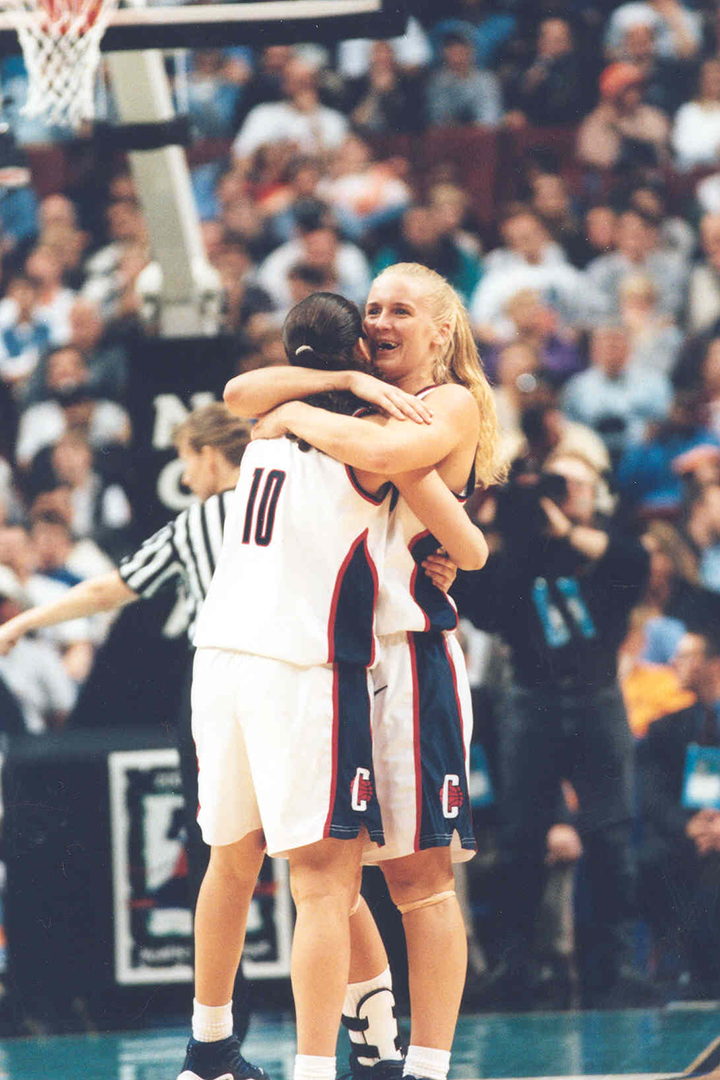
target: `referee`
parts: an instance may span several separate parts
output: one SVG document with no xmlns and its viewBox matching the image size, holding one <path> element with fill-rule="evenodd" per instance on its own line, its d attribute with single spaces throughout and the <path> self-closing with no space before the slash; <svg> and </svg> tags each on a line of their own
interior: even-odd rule
<svg viewBox="0 0 720 1080">
<path fill-rule="evenodd" d="M 122 560 L 118 569 L 78 584 L 53 603 L 29 609 L 0 626 L 0 655 L 6 655 L 18 640 L 28 632 L 71 619 L 116 610 L 138 600 L 152 597 L 162 586 L 172 583 L 185 600 L 188 636 L 190 640 L 220 552 L 228 502 L 237 483 L 242 456 L 250 437 L 250 425 L 232 415 L 223 403 L 215 402 L 193 411 L 174 433 L 174 442 L 184 466 L 183 481 L 199 499 L 151 536 L 133 553 Z M 209 847 L 203 842 L 197 820 L 197 760 L 191 732 L 190 667 L 177 725 L 186 821 L 190 900 L 193 911 L 209 857 Z M 240 967 L 235 988 L 235 1024 L 241 1042 L 249 1022 L 246 984 Z M 263 1071 L 247 1063 L 247 1077 L 264 1077 Z"/>
</svg>

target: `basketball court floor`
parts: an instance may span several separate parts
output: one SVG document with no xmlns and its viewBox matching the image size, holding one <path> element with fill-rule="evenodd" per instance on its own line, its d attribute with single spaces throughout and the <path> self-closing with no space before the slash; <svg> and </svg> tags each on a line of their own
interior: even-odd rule
<svg viewBox="0 0 720 1080">
<path fill-rule="evenodd" d="M 679 1073 L 720 1034 L 720 1003 L 673 1008 L 603 1012 L 461 1015 L 455 1043 L 451 1079 L 544 1077 L 556 1079 L 567 1077 L 628 1077 L 645 1080 Z M 175 1080 L 182 1060 L 187 1034 L 182 1028 L 169 1028 L 122 1034 L 7 1039 L 0 1043 L 0 1080 Z M 291 1080 L 294 1048 L 294 1025 L 291 1014 L 274 1011 L 255 1015 L 243 1050 L 248 1058 L 263 1065 L 273 1080 Z M 343 1032 L 338 1048 L 339 1072 L 343 1071 L 348 1046 Z"/>
</svg>

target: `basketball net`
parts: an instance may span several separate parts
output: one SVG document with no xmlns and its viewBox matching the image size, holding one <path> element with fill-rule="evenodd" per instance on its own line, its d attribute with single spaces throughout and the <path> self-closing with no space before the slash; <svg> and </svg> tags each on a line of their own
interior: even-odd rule
<svg viewBox="0 0 720 1080">
<path fill-rule="evenodd" d="M 94 96 L 96 77 L 101 55 L 100 42 L 118 0 L 0 0 L 0 5 L 16 28 L 23 53 L 28 76 L 28 100 L 21 110 L 25 115 L 41 117 L 48 123 L 77 128 L 82 121 L 94 118 Z"/>
</svg>

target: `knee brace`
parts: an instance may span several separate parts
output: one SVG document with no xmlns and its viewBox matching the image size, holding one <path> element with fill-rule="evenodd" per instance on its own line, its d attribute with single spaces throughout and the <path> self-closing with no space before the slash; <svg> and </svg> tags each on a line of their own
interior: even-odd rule
<svg viewBox="0 0 720 1080">
<path fill-rule="evenodd" d="M 451 897 L 455 896 L 455 889 L 439 892 L 423 898 L 403 904 L 397 904 L 396 906 L 401 915 L 426 907 L 433 906 L 441 903 Z"/>
</svg>

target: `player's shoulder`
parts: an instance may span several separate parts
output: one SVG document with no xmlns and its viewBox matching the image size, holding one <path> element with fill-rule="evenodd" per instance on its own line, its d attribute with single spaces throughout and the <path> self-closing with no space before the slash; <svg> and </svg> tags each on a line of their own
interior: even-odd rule
<svg viewBox="0 0 720 1080">
<path fill-rule="evenodd" d="M 423 398 L 436 415 L 440 413 L 455 420 L 466 419 L 473 422 L 477 417 L 477 402 L 469 389 L 461 384 L 453 383 L 447 383 L 433 387 Z"/>
</svg>

